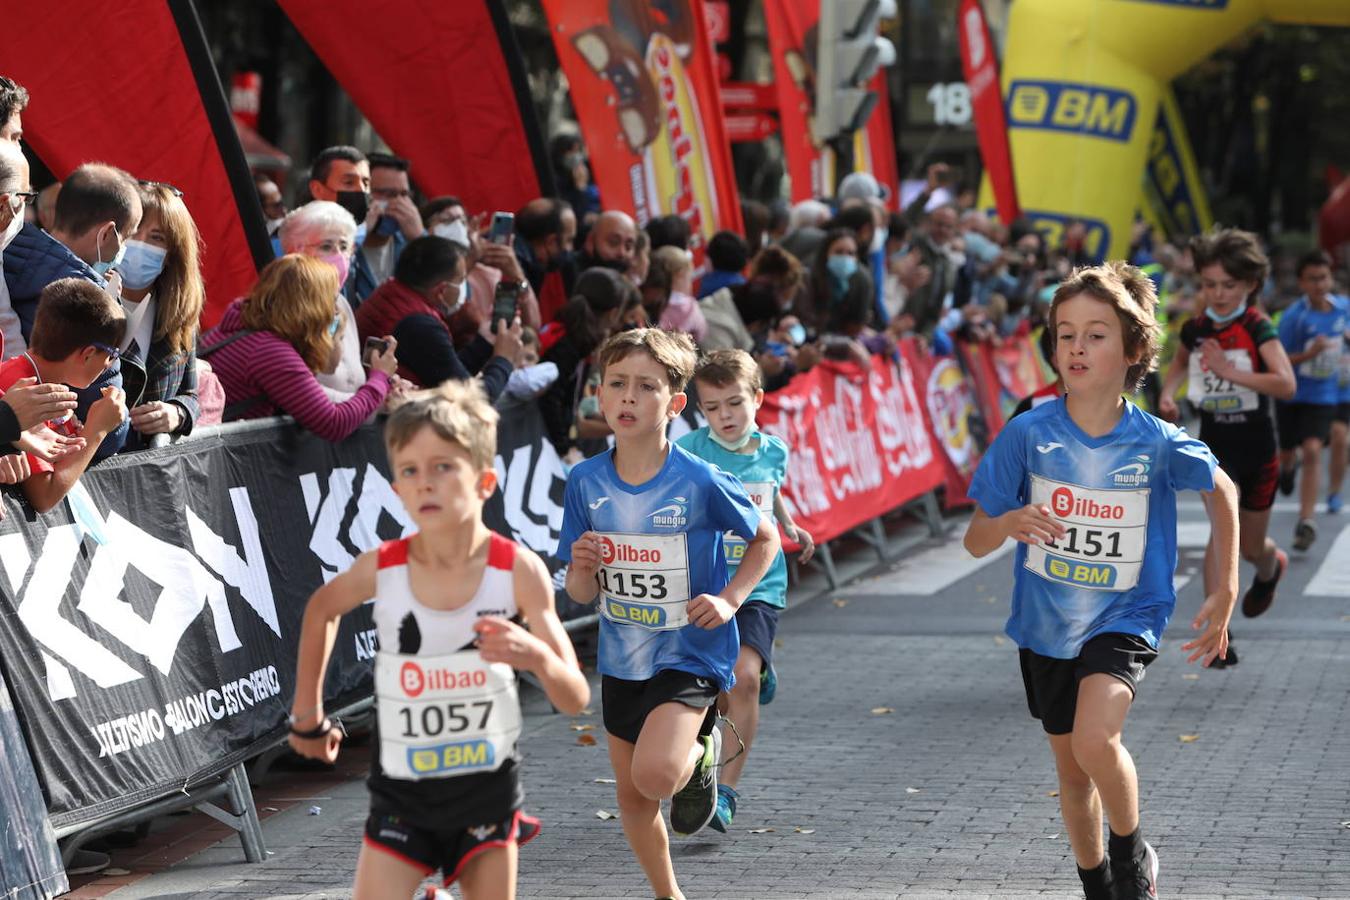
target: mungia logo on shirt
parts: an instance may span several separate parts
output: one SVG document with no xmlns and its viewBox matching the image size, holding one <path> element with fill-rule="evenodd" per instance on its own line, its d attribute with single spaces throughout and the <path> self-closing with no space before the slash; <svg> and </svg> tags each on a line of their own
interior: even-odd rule
<svg viewBox="0 0 1350 900">
<path fill-rule="evenodd" d="M 676 527 L 684 527 L 687 523 L 687 501 L 686 497 L 676 496 L 668 500 L 666 504 L 648 516 L 653 526 Z"/>
<path fill-rule="evenodd" d="M 1131 486 L 1147 485 L 1151 461 L 1150 456 L 1142 454 L 1131 457 L 1131 461 L 1113 470 L 1107 474 L 1112 477 L 1116 485 Z"/>
</svg>

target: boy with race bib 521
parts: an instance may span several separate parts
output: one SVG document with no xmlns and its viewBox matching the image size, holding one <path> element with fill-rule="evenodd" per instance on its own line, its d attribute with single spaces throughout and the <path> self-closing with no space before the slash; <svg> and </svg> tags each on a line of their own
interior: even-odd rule
<svg viewBox="0 0 1350 900">
<path fill-rule="evenodd" d="M 1240 556 L 1257 568 L 1254 580 L 1242 599 L 1242 613 L 1249 618 L 1263 614 L 1274 600 L 1276 586 L 1287 568 L 1288 558 L 1267 533 L 1278 484 L 1279 465 L 1271 398 L 1287 400 L 1294 395 L 1296 378 L 1273 323 L 1255 303 L 1270 268 L 1256 235 L 1235 229 L 1220 229 L 1192 240 L 1191 250 L 1199 276 L 1203 310 L 1182 326 L 1178 349 L 1163 384 L 1159 413 L 1174 422 L 1179 412 L 1173 396 L 1183 379 L 1187 379 L 1187 398 L 1200 410 L 1200 437 L 1238 488 Z M 1206 552 L 1205 582 L 1208 593 L 1216 579 L 1212 544 Z M 1217 669 L 1237 663 L 1237 656 L 1230 644 L 1227 655 L 1211 664 Z"/>
<path fill-rule="evenodd" d="M 567 480 L 558 556 L 569 562 L 566 592 L 579 603 L 600 602 L 598 668 L 602 676 L 603 716 L 623 828 L 643 871 L 659 897 L 680 898 L 659 802 L 670 796 L 671 829 L 686 836 L 700 830 L 714 815 L 717 795 L 716 770 L 720 763 L 720 733 L 715 727 L 717 697 L 732 688 L 738 651 L 737 610 L 768 569 L 781 547 L 776 527 L 762 517 L 739 480 L 666 440 L 667 427 L 688 402 L 684 391 L 698 359 L 689 335 L 648 328 L 616 333 L 600 351 L 599 407 L 614 434 L 614 449 L 576 464 Z M 739 567 L 729 581 L 722 543 L 728 531 L 748 542 Z"/>
<path fill-rule="evenodd" d="M 1206 665 L 1226 655 L 1227 627 L 1237 595 L 1237 490 L 1204 444 L 1125 401 L 1121 392 L 1135 389 L 1156 360 L 1159 338 L 1153 282 L 1132 266 L 1113 263 L 1077 271 L 1057 288 L 1048 317 L 1066 395 L 1010 420 L 984 455 L 968 493 L 979 504 L 965 536 L 965 547 L 978 558 L 994 551 L 1009 537 L 1018 541 L 1008 635 L 1017 643 L 1028 706 L 1048 735 L 1059 776 L 1061 809 L 1087 900 L 1157 897 L 1157 855 L 1141 835 L 1137 776 L 1131 756 L 1120 741 L 1124 720 L 1177 601 L 1172 579 L 1177 560 L 1176 491 L 1190 489 L 1204 492 L 1212 529 L 1216 579 L 1191 625 L 1202 633 L 1181 648 Z M 1103 811 L 1111 832 L 1105 849 L 1102 838 Z"/>
<path fill-rule="evenodd" d="M 539 556 L 486 528 L 481 509 L 496 488 L 495 457 L 497 415 L 475 383 L 451 382 L 437 389 L 415 393 L 388 418 L 385 433 L 394 489 L 419 530 L 412 537 L 389 541 L 357 558 L 352 567 L 315 592 L 304 611 L 289 743 L 300 755 L 332 762 L 337 757 L 342 731 L 324 712 L 322 683 L 341 617 L 374 597 L 372 612 L 379 642 L 375 665 L 376 751 L 368 784 L 372 800 L 352 893 L 356 900 L 410 896 L 424 878 L 439 869 L 447 886 L 456 879 L 466 900 L 515 897 L 518 846 L 538 834 L 539 822 L 524 814 L 516 743 L 522 725 L 514 669 L 534 673 L 554 707 L 575 715 L 588 703 L 590 691 L 555 609 L 550 576 Z"/>
</svg>

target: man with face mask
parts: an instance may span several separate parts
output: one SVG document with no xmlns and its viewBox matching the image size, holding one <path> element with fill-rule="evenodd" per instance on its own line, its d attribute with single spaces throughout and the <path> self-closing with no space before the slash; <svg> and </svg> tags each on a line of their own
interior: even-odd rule
<svg viewBox="0 0 1350 900">
<path fill-rule="evenodd" d="M 583 242 L 583 250 L 578 260 L 578 271 L 596 267 L 606 268 L 625 275 L 634 263 L 637 243 L 637 227 L 632 218 L 624 212 L 611 210 L 601 213 Z"/>
<path fill-rule="evenodd" d="M 480 333 L 462 352 L 456 352 L 448 323 L 463 305 L 467 268 L 466 252 L 456 243 L 433 234 L 411 241 L 400 256 L 393 277 L 375 290 L 355 314 L 361 339 L 389 334 L 397 339 L 398 374 L 420 387 L 433 387 L 449 379 L 467 379 L 478 375 L 490 401 L 496 402 L 515 367 L 521 348 L 521 326 L 518 320 L 498 326 L 490 341 Z"/>
<path fill-rule="evenodd" d="M 126 242 L 139 226 L 142 208 L 135 180 L 126 172 L 104 164 L 91 163 L 80 166 L 65 180 L 57 200 L 54 226 L 49 234 L 33 224 L 25 225 L 4 250 L 4 274 L 14 312 L 19 316 L 24 341 L 30 333 L 40 293 L 51 282 L 68 277 L 84 278 L 118 298 L 121 288 L 120 277 L 113 271 L 125 253 Z M 101 397 L 102 387 L 123 385 L 120 362 L 115 358 L 110 368 L 85 389 L 78 392 L 80 399 L 76 414 L 82 421 L 91 405 Z M 128 425 L 126 421 L 107 436 L 94 458 L 98 460 L 119 451 L 125 442 Z M 26 162 L 22 180 L 27 181 Z"/>
<path fill-rule="evenodd" d="M 525 204 L 516 214 L 516 238 L 514 250 L 522 271 L 539 299 L 541 319 L 545 322 L 551 321 L 570 295 L 578 272 L 573 247 L 577 226 L 576 216 L 571 207 L 558 199 L 541 197 Z"/>
<path fill-rule="evenodd" d="M 360 247 L 379 216 L 371 204 L 371 168 L 367 157 L 355 147 L 340 145 L 326 148 L 316 156 L 311 166 L 308 188 L 313 199 L 334 202 L 348 211 L 357 224 L 356 245 Z M 358 248 L 343 287 L 343 293 L 352 307 L 357 307 L 378 285 L 368 266 L 362 267 L 363 256 Z"/>
</svg>

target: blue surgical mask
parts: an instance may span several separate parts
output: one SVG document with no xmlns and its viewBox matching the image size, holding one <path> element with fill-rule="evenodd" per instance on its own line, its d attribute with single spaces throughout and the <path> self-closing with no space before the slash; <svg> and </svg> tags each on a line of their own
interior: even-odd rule
<svg viewBox="0 0 1350 900">
<path fill-rule="evenodd" d="M 140 290 L 150 287 L 162 272 L 167 254 L 167 250 L 132 238 L 124 244 L 124 254 L 118 269 L 125 287 L 135 290 Z"/>
<path fill-rule="evenodd" d="M 1205 311 L 1210 320 L 1219 325 L 1224 325 L 1233 321 L 1242 315 L 1246 308 L 1246 303 L 1238 305 L 1232 312 L 1222 317 L 1214 313 L 1213 309 L 1207 306 Z"/>
<path fill-rule="evenodd" d="M 828 257 L 827 266 L 829 272 L 842 282 L 847 283 L 858 270 L 858 262 L 855 256 L 849 255 L 836 255 Z"/>
<path fill-rule="evenodd" d="M 386 215 L 382 215 L 377 221 L 374 233 L 379 236 L 386 237 L 391 237 L 399 233 L 401 229 L 397 220 L 391 216 Z"/>
<path fill-rule="evenodd" d="M 120 236 L 114 225 L 113 230 L 114 235 L 119 241 L 119 247 L 116 253 L 111 259 L 104 261 L 101 256 L 102 249 L 100 244 L 96 244 L 97 261 L 90 266 L 101 277 L 106 278 L 109 271 L 121 264 L 126 252 L 126 244 L 120 240 Z"/>
<path fill-rule="evenodd" d="M 798 323 L 791 326 L 787 329 L 788 336 L 794 345 L 799 346 L 805 342 L 806 338 L 806 330 L 802 324 Z"/>
</svg>

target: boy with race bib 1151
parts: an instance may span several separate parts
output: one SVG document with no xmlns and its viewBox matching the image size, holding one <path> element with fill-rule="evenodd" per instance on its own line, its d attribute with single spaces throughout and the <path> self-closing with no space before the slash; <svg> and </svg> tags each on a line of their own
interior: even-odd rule
<svg viewBox="0 0 1350 900">
<path fill-rule="evenodd" d="M 686 836 L 699 830 L 714 816 L 721 740 L 715 725 L 717 696 L 732 688 L 739 645 L 735 614 L 781 549 L 777 528 L 761 516 L 739 480 L 667 440 L 667 427 L 688 402 L 684 391 L 698 359 L 690 336 L 647 327 L 614 334 L 600 351 L 599 408 L 614 433 L 614 449 L 578 463 L 568 475 L 558 556 L 569 563 L 566 592 L 579 603 L 601 602 L 598 667 L 602 677 L 603 716 L 623 828 L 641 867 L 659 897 L 683 898 L 675 878 L 659 802 L 669 796 L 671 829 Z M 748 542 L 740 565 L 729 581 L 722 543 L 728 531 Z"/>
<path fill-rule="evenodd" d="M 1281 463 L 1281 493 L 1292 494 L 1297 467 L 1302 469 L 1299 497 L 1300 510 L 1293 541 L 1294 550 L 1307 551 L 1316 539 L 1317 531 L 1314 518 L 1320 474 L 1321 451 L 1328 444 L 1339 401 L 1339 380 L 1345 333 L 1350 322 L 1350 300 L 1332 294 L 1332 260 L 1322 251 L 1313 251 L 1298 260 L 1298 284 L 1305 294 L 1284 310 L 1279 319 L 1279 337 L 1295 369 L 1297 389 L 1293 399 L 1277 408 Z"/>
<path fill-rule="evenodd" d="M 801 547 L 800 560 L 806 563 L 814 554 L 814 543 L 809 532 L 795 524 L 780 492 L 787 475 L 789 449 L 781 439 L 757 430 L 755 417 L 764 399 L 759 365 L 750 354 L 737 348 L 708 352 L 693 375 L 699 404 L 710 424 L 679 439 L 678 445 L 740 479 L 766 519 L 781 523 L 785 534 Z M 735 688 L 720 699 L 726 721 L 730 722 L 743 747 L 734 750 L 724 738 L 724 765 L 718 783 L 717 811 L 709 826 L 725 834 L 734 817 L 739 796 L 735 790 L 757 732 L 761 705 L 772 702 L 778 681 L 772 665 L 772 653 L 780 612 L 785 608 L 788 582 L 786 559 L 780 550 L 770 568 L 735 614 L 741 648 L 735 665 Z M 743 539 L 728 532 L 723 545 L 729 569 L 735 571 L 747 546 Z"/>
<path fill-rule="evenodd" d="M 1191 623 L 1201 634 L 1181 648 L 1206 665 L 1225 654 L 1227 627 L 1237 593 L 1237 491 L 1204 444 L 1122 399 L 1122 391 L 1135 389 L 1156 360 L 1159 338 L 1153 283 L 1135 268 L 1116 263 L 1076 271 L 1055 292 L 1048 323 L 1056 339 L 1055 366 L 1064 382 L 1065 396 L 1010 420 L 983 457 L 969 492 L 978 505 L 965 537 L 965 547 L 978 558 L 995 551 L 1008 537 L 1018 541 L 1008 635 L 1017 642 L 1028 707 L 1048 735 L 1059 776 L 1061 809 L 1087 900 L 1157 897 L 1157 855 L 1141 835 L 1137 776 L 1133 761 L 1120 739 L 1126 716 L 1176 603 L 1172 577 L 1177 563 L 1176 491 L 1192 488 L 1205 494 L 1219 578 Z M 1103 849 L 1102 812 L 1111 830 Z"/>
<path fill-rule="evenodd" d="M 1161 417 L 1175 421 L 1179 411 L 1173 397 L 1183 379 L 1187 379 L 1187 396 L 1200 412 L 1200 437 L 1238 488 L 1240 556 L 1257 568 L 1254 580 L 1242 599 L 1242 613 L 1249 618 L 1263 614 L 1274 600 L 1276 587 L 1287 567 L 1288 557 L 1267 534 L 1278 483 L 1279 464 L 1271 397 L 1286 401 L 1294 395 L 1295 381 L 1292 367 L 1270 319 L 1255 303 L 1270 266 L 1255 234 L 1235 229 L 1219 229 L 1192 240 L 1191 249 L 1200 282 L 1200 298 L 1205 308 L 1181 327 L 1179 347 L 1164 380 L 1160 405 Z M 1213 546 L 1207 547 L 1204 578 L 1207 594 L 1222 574 L 1213 571 Z M 1238 662 L 1231 644 L 1225 657 L 1215 660 L 1211 667 L 1221 668 Z"/>
<path fill-rule="evenodd" d="M 394 489 L 419 530 L 360 555 L 350 569 L 316 591 L 306 608 L 301 629 L 296 690 L 289 743 L 301 755 L 330 762 L 336 759 L 342 732 L 323 709 L 323 677 L 342 616 L 374 597 L 372 614 L 379 642 L 375 665 L 376 725 L 370 789 L 371 805 L 352 893 L 357 900 L 410 896 L 424 878 L 439 869 L 447 886 L 456 879 L 466 900 L 515 897 L 518 846 L 538 834 L 539 822 L 524 814 L 516 742 L 522 726 L 514 669 L 533 672 L 554 707 L 574 715 L 589 701 L 589 688 L 555 609 L 550 576 L 539 556 L 486 528 L 481 509 L 498 483 L 493 466 L 497 417 L 476 383 L 450 382 L 437 389 L 415 393 L 392 413 L 384 429 Z"/>
</svg>

